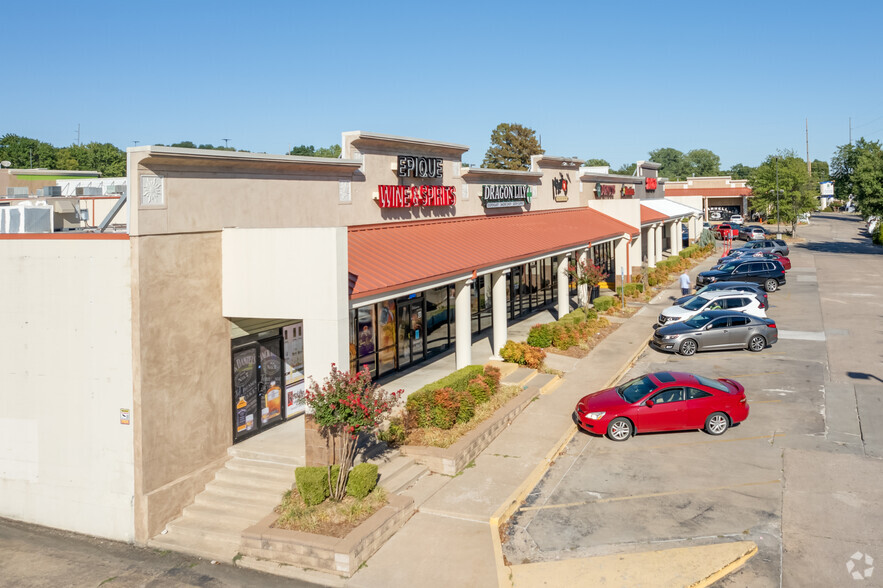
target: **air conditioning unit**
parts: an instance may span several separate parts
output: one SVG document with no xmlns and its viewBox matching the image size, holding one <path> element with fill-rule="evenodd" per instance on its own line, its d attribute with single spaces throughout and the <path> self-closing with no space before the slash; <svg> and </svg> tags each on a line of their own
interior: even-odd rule
<svg viewBox="0 0 883 588">
<path fill-rule="evenodd" d="M 42 195 L 48 197 L 62 197 L 62 190 L 61 186 L 56 185 L 54 186 L 47 186 L 42 189 Z"/>
<path fill-rule="evenodd" d="M 21 198 L 28 197 L 29 193 L 29 187 L 7 187 L 7 197 L 17 198 Z"/>
<path fill-rule="evenodd" d="M 126 184 L 116 184 L 114 185 L 107 185 L 105 188 L 105 195 L 117 195 L 126 193 Z"/>
<path fill-rule="evenodd" d="M 5 207 L 0 210 L 4 216 L 3 231 L 5 233 L 21 233 L 21 209 L 17 206 L 12 207 Z"/>
<path fill-rule="evenodd" d="M 53 233 L 53 207 L 40 203 L 43 205 L 25 206 L 19 206 L 22 214 L 21 225 L 22 233 Z"/>
<path fill-rule="evenodd" d="M 94 187 L 88 186 L 86 187 L 77 187 L 75 190 L 75 196 L 101 196 L 102 192 L 101 187 Z"/>
</svg>

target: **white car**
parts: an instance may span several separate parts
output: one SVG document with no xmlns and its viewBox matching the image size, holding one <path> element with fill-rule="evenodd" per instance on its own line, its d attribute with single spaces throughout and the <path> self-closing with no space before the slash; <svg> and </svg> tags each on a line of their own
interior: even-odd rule
<svg viewBox="0 0 883 588">
<path fill-rule="evenodd" d="M 729 220 L 730 223 L 738 224 L 742 224 L 744 221 L 743 217 L 741 215 L 735 214 L 737 215 L 732 215 Z"/>
<path fill-rule="evenodd" d="M 662 311 L 658 318 L 658 324 L 661 326 L 686 320 L 705 310 L 715 310 L 719 309 L 737 311 L 761 318 L 767 318 L 764 306 L 752 293 L 733 290 L 717 290 L 695 295 L 681 305 L 674 305 Z"/>
</svg>

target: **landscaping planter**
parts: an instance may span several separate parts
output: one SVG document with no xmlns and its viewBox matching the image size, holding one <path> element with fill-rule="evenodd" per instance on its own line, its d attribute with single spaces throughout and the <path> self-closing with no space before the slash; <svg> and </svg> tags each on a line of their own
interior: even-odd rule
<svg viewBox="0 0 883 588">
<path fill-rule="evenodd" d="M 483 422 L 448 448 L 442 448 L 410 445 L 400 446 L 401 454 L 413 458 L 416 462 L 426 466 L 433 472 L 448 475 L 455 475 L 461 471 L 485 449 L 511 422 L 531 401 L 539 392 L 530 389 L 523 392 L 498 410 L 493 416 Z"/>
<path fill-rule="evenodd" d="M 413 498 L 390 494 L 389 503 L 343 538 L 338 538 L 296 531 L 274 528 L 273 525 L 278 517 L 274 512 L 242 532 L 240 551 L 244 555 L 350 577 L 408 520 L 415 511 Z"/>
</svg>

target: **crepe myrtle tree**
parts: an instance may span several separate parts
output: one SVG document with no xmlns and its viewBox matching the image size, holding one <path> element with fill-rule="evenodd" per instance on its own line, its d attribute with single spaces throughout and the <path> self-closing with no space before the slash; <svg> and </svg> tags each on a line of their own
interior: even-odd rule
<svg viewBox="0 0 883 588">
<path fill-rule="evenodd" d="M 576 282 L 577 286 L 585 286 L 585 288 L 579 288 L 578 294 L 581 305 L 588 309 L 591 301 L 591 293 L 594 289 L 606 276 L 602 269 L 598 266 L 586 259 L 575 262 L 570 262 L 567 268 L 567 272 L 570 278 Z"/>
<path fill-rule="evenodd" d="M 323 436 L 331 440 L 332 456 L 331 463 L 340 465 L 340 473 L 336 481 L 332 480 L 332 464 L 327 465 L 331 500 L 340 501 L 345 497 L 348 477 L 357 452 L 359 435 L 375 432 L 388 415 L 404 391 L 387 392 L 373 383 L 367 367 L 354 374 L 340 370 L 332 363 L 330 373 L 321 385 L 313 381 L 302 393 L 303 400 L 309 408 Z"/>
</svg>

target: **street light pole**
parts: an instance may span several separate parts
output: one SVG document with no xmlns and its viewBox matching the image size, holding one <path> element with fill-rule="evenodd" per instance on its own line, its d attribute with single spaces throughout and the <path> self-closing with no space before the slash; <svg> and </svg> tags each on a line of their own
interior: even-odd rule
<svg viewBox="0 0 883 588">
<path fill-rule="evenodd" d="M 780 218 L 779 211 L 779 192 L 778 169 L 778 157 L 776 157 L 776 200 L 777 222 L 777 238 L 781 238 Z"/>
</svg>

